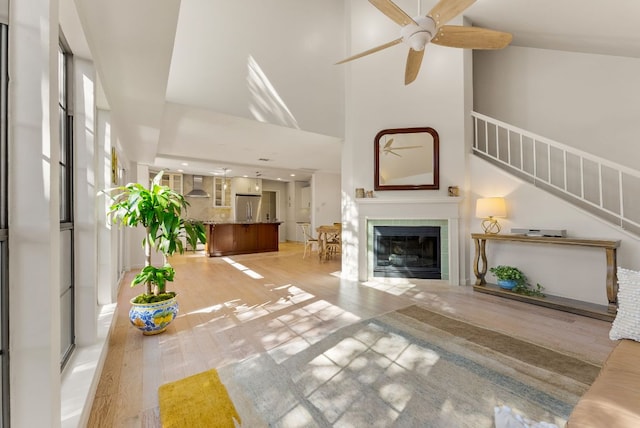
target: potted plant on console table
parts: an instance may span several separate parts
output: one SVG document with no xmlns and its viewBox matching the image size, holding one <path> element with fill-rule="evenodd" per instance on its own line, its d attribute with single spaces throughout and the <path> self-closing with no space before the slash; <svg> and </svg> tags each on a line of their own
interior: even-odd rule
<svg viewBox="0 0 640 428">
<path fill-rule="evenodd" d="M 178 304 L 175 292 L 166 290 L 166 281 L 173 281 L 175 272 L 167 260 L 171 254 L 184 252 L 183 237 L 195 249 L 198 241 L 206 243 L 205 225 L 196 221 L 187 221 L 181 218 L 182 209 L 186 209 L 189 204 L 182 195 L 168 187 L 160 184 L 163 173 L 161 170 L 154 178 L 148 188 L 139 183 L 132 183 L 103 191 L 112 199 L 108 213 L 113 223 L 130 227 L 142 225 L 145 229 L 145 235 L 142 241 L 145 255 L 145 266 L 132 281 L 131 287 L 144 283 L 147 291 L 130 300 L 132 305 L 129 314 L 130 322 L 148 336 L 163 332 L 176 316 L 178 311 Z M 151 254 L 152 248 L 162 254 L 163 267 L 152 266 Z"/>
<path fill-rule="evenodd" d="M 544 297 L 546 296 L 542 293 L 543 287 L 537 283 L 535 288 L 529 286 L 527 279 L 524 273 L 516 267 L 501 265 L 490 268 L 489 271 L 496 276 L 498 285 L 501 289 L 509 290 L 516 293 L 532 296 Z"/>
</svg>

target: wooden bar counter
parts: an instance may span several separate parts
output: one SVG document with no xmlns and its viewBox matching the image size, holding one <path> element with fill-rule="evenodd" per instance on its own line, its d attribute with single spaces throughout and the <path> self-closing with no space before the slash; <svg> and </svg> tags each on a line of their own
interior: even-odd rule
<svg viewBox="0 0 640 428">
<path fill-rule="evenodd" d="M 207 230 L 207 241 L 205 249 L 208 256 L 212 257 L 251 253 L 279 251 L 279 226 L 282 222 L 249 222 L 247 223 L 205 223 Z"/>
</svg>

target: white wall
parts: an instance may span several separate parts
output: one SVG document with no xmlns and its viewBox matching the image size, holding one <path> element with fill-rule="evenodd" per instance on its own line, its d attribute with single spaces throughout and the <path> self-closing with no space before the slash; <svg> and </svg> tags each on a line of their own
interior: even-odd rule
<svg viewBox="0 0 640 428">
<path fill-rule="evenodd" d="M 404 86 L 404 73 L 408 47 L 401 44 L 346 64 L 346 128 L 342 162 L 343 180 L 343 275 L 351 279 L 357 279 L 357 248 L 366 244 L 358 242 L 358 210 L 354 200 L 355 188 L 361 187 L 370 190 L 374 187 L 374 159 L 373 144 L 375 136 L 381 129 L 430 126 L 438 132 L 440 140 L 440 190 L 426 191 L 377 191 L 375 197 L 380 198 L 426 198 L 445 197 L 449 185 L 457 185 L 464 189 L 465 183 L 465 145 L 468 141 L 468 89 L 466 75 L 470 70 L 465 64 L 466 51 L 434 45 L 427 46 L 420 73 L 415 81 L 408 86 Z M 347 34 L 352 54 L 380 45 L 398 37 L 398 26 L 367 2 L 351 1 L 347 7 L 348 24 L 350 28 Z M 417 13 L 416 1 L 403 0 L 396 3 L 408 13 Z M 422 0 L 422 11 L 428 10 L 437 2 Z M 461 24 L 453 20 L 451 24 Z"/>
<path fill-rule="evenodd" d="M 95 343 L 97 332 L 98 295 L 97 291 L 98 273 L 98 256 L 96 250 L 98 243 L 98 211 L 97 194 L 103 184 L 98 174 L 97 165 L 97 141 L 95 137 L 96 124 L 95 103 L 95 71 L 92 62 L 75 57 L 74 62 L 74 82 L 73 86 L 74 104 L 74 140 L 75 152 L 74 235 L 75 305 L 76 317 L 83 322 L 75 324 L 77 346 L 85 346 Z"/>
<path fill-rule="evenodd" d="M 640 59 L 516 47 L 510 47 L 502 51 L 491 53 L 478 51 L 474 53 L 474 103 L 476 111 L 593 154 L 636 169 L 640 169 L 640 147 L 637 143 L 640 127 L 637 114 L 640 109 Z M 506 196 L 509 204 L 509 218 L 504 221 L 506 232 L 512 227 L 567 229 L 570 236 L 587 238 L 620 239 L 622 243 L 618 251 L 618 265 L 633 269 L 640 269 L 640 238 L 625 233 L 539 190 L 524 184 L 474 158 L 470 175 L 473 197 Z M 490 260 L 489 265 L 509 262 L 524 268 L 530 276 L 547 288 L 549 293 L 600 303 L 607 303 L 603 291 L 604 274 L 603 265 L 604 255 L 587 250 L 571 252 L 561 248 L 519 248 L 515 251 L 504 248 Z M 471 226 L 480 231 L 477 220 Z"/>
<path fill-rule="evenodd" d="M 502 233 L 508 233 L 513 228 L 533 228 L 566 229 L 569 237 L 621 240 L 621 245 L 618 251 L 618 265 L 640 271 L 640 238 L 624 233 L 614 226 L 608 224 L 543 191 L 496 168 L 484 160 L 473 156 L 471 160 L 471 180 L 473 184 L 473 201 L 479 197 L 504 196 L 507 203 L 507 218 L 501 219 Z M 542 245 L 507 243 L 487 241 L 488 267 L 507 264 L 519 267 L 528 277 L 532 284 L 540 283 L 548 294 L 561 296 L 606 305 L 607 301 L 605 287 L 606 274 L 605 249 L 573 247 L 557 245 Z M 472 219 L 471 232 L 481 233 L 481 219 Z M 495 282 L 488 273 L 489 282 Z"/>
<path fill-rule="evenodd" d="M 181 104 L 196 104 L 218 112 L 327 135 L 341 137 L 343 130 L 341 71 L 335 64 L 344 49 L 343 0 L 308 1 L 274 0 L 266 2 L 247 2 L 241 1 L 213 2 L 205 1 L 180 3 L 180 16 L 176 33 L 179 40 L 189 40 L 191 49 L 174 49 L 167 89 L 167 98 Z M 195 22 L 207 26 L 210 36 L 202 38 L 199 34 L 182 27 Z M 218 43 L 216 49 L 211 49 L 211 40 L 228 40 L 229 43 Z M 207 52 L 197 56 L 199 66 L 193 66 L 193 52 Z M 242 78 L 231 78 L 225 73 L 242 74 Z M 225 82 L 221 85 L 210 86 L 211 81 Z M 288 22 L 288 25 L 274 25 L 274 22 Z M 253 31 L 237 31 L 247 27 Z M 242 23 L 232 17 L 242 17 Z M 278 14 L 277 19 L 272 19 L 273 14 Z M 218 66 L 224 62 L 226 67 Z M 182 82 L 190 84 L 183 87 Z"/>
<path fill-rule="evenodd" d="M 314 173 L 311 182 L 311 198 L 312 212 L 311 216 L 313 228 L 323 225 L 331 224 L 341 221 L 341 193 L 340 189 L 341 181 L 340 175 L 336 174 Z"/>
<path fill-rule="evenodd" d="M 10 373 L 10 403 L 11 425 L 17 427 L 60 426 L 61 405 L 60 344 L 60 281 L 59 152 L 57 51 L 58 43 L 58 1 L 12 2 L 10 11 L 9 42 L 9 137 L 9 178 L 8 182 L 9 212 L 9 322 L 11 331 L 9 347 L 11 360 Z"/>
<path fill-rule="evenodd" d="M 98 303 L 102 305 L 117 301 L 117 288 L 119 275 L 118 264 L 118 249 L 120 232 L 117 227 L 111 224 L 110 218 L 106 214 L 110 205 L 110 199 L 103 194 L 99 194 L 97 200 L 98 234 L 98 250 L 100 255 L 97 262 L 98 288 L 97 293 Z M 100 188 L 105 189 L 112 186 L 111 177 L 111 147 L 116 138 L 112 140 L 110 111 L 99 109 L 96 113 L 97 130 L 96 134 L 97 144 L 97 176 Z"/>
<path fill-rule="evenodd" d="M 310 181 L 295 181 L 295 190 L 292 198 L 294 202 L 295 212 L 295 222 L 311 222 L 311 213 L 312 211 L 311 204 L 305 206 L 305 202 L 303 200 L 303 192 L 308 191 L 309 193 L 310 202 L 312 202 L 311 187 Z"/>
<path fill-rule="evenodd" d="M 474 102 L 476 111 L 557 141 L 635 169 L 640 169 L 640 121 L 637 116 L 640 109 L 640 59 L 528 48 L 512 46 L 500 51 L 474 51 Z"/>
</svg>

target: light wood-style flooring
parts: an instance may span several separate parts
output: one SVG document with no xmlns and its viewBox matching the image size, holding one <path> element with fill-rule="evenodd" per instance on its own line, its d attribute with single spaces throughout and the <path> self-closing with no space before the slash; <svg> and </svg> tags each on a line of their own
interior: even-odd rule
<svg viewBox="0 0 640 428">
<path fill-rule="evenodd" d="M 206 370 L 236 362 L 294 340 L 316 340 L 345 325 L 416 303 L 446 314 L 507 333 L 526 340 L 598 363 L 602 362 L 614 345 L 608 338 L 610 323 L 472 291 L 471 287 L 450 286 L 445 281 L 411 280 L 396 284 L 384 283 L 359 284 L 340 280 L 336 273 L 341 269 L 339 259 L 320 262 L 315 254 L 303 258 L 303 245 L 295 243 L 281 243 L 279 252 L 232 256 L 227 258 L 208 258 L 202 252 L 173 257 L 172 264 L 176 270 L 176 279 L 171 288 L 179 293 L 180 314 L 164 333 L 156 336 L 144 336 L 128 322 L 129 299 L 143 290 L 129 287 L 133 272 L 124 277 L 119 294 L 116 318 L 109 341 L 109 350 L 90 416 L 89 427 L 160 427 L 157 391 L 160 385 Z"/>
</svg>

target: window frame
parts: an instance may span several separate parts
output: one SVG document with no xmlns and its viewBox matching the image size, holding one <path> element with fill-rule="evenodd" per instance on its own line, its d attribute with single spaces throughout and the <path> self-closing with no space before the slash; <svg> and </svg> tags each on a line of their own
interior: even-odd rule
<svg viewBox="0 0 640 428">
<path fill-rule="evenodd" d="M 63 370 L 75 349 L 75 265 L 74 260 L 75 248 L 74 243 L 75 239 L 74 226 L 74 154 L 73 88 L 73 54 L 60 29 L 60 38 L 58 46 L 59 94 L 58 100 L 59 122 L 59 140 L 60 157 L 59 161 L 60 175 L 60 234 L 70 231 L 70 241 L 71 245 L 69 262 L 71 284 L 60 293 L 61 300 L 67 293 L 71 293 L 70 304 L 69 325 L 62 325 L 63 315 L 60 319 L 61 337 L 66 337 L 62 333 L 62 329 L 66 327 L 70 343 L 66 349 L 61 349 L 60 369 Z"/>
</svg>

